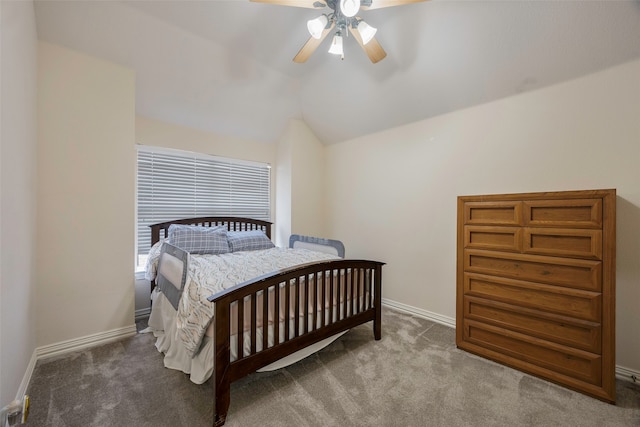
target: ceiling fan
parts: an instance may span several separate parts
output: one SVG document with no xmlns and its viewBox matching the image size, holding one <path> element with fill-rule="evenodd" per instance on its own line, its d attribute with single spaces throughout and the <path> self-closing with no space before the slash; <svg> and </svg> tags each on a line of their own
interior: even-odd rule
<svg viewBox="0 0 640 427">
<path fill-rule="evenodd" d="M 427 0 L 250 0 L 257 2 L 288 6 L 317 9 L 328 7 L 331 11 L 307 22 L 307 27 L 311 36 L 292 60 L 297 63 L 304 63 L 318 47 L 331 31 L 335 28 L 337 29 L 328 52 L 338 55 L 344 60 L 343 41 L 343 36 L 352 35 L 368 56 L 372 63 L 376 63 L 385 58 L 387 54 L 374 37 L 377 29 L 369 25 L 356 15 L 361 10 L 369 10 L 420 2 Z"/>
</svg>

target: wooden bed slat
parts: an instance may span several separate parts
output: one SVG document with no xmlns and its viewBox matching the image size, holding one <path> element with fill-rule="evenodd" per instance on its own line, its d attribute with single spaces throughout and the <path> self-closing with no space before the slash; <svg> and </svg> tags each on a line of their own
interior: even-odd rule
<svg viewBox="0 0 640 427">
<path fill-rule="evenodd" d="M 325 324 L 326 319 L 325 315 L 326 311 L 326 281 L 325 279 L 326 277 L 324 273 L 321 276 L 321 281 L 322 279 L 321 286 L 322 293 L 321 304 L 322 309 L 321 314 L 321 327 L 324 327 L 326 323 Z"/>
<path fill-rule="evenodd" d="M 343 289 L 343 312 L 341 318 L 342 319 L 346 318 L 348 314 L 348 299 L 347 297 L 348 293 L 347 278 L 343 271 L 340 271 L 338 276 L 340 281 L 340 282 L 344 284 Z"/>
<path fill-rule="evenodd" d="M 285 330 L 285 334 L 282 340 L 284 342 L 288 341 L 290 337 L 290 323 L 288 313 L 285 312 L 284 317 Z M 287 285 L 286 281 L 284 286 L 285 292 L 285 306 L 287 311 L 290 310 L 290 286 L 287 286 Z"/>
<path fill-rule="evenodd" d="M 333 311 L 334 303 L 333 305 L 334 297 L 334 276 L 333 271 L 332 269 L 329 273 L 330 284 L 329 311 L 329 317 L 327 321 L 327 325 L 333 322 Z"/>
<path fill-rule="evenodd" d="M 309 296 L 310 286 L 309 275 L 306 275 L 304 282 L 304 294 L 303 325 L 303 333 L 307 333 L 309 330 L 308 320 L 309 314 Z"/>
<path fill-rule="evenodd" d="M 299 316 L 300 310 L 300 295 L 299 278 L 297 277 L 293 280 L 295 280 L 295 294 L 294 311 L 293 309 L 294 317 L 293 315 L 294 321 L 294 337 L 298 337 L 300 331 L 299 326 L 300 320 Z"/>
<path fill-rule="evenodd" d="M 369 294 L 369 298 L 367 298 L 367 306 L 364 308 L 366 309 L 370 308 L 372 305 L 372 284 L 371 282 L 372 276 L 369 272 L 369 274 L 367 274 L 367 290 Z"/>
<path fill-rule="evenodd" d="M 263 333 L 262 348 L 264 350 L 268 348 L 268 340 L 269 334 L 268 330 L 269 326 L 269 292 L 268 288 L 262 292 L 263 303 L 262 310 L 262 329 Z"/>
<path fill-rule="evenodd" d="M 274 311 L 274 347 L 280 343 L 279 324 L 279 318 L 280 296 L 280 283 L 276 283 L 274 287 L 274 305 L 276 308 Z"/>
<path fill-rule="evenodd" d="M 318 284 L 319 276 L 315 275 L 313 281 L 313 316 L 312 320 L 311 331 L 313 331 L 317 328 L 318 324 L 317 325 L 318 319 L 318 310 L 324 311 L 324 307 L 318 307 Z"/>
<path fill-rule="evenodd" d="M 244 327 L 244 299 L 242 303 L 236 302 L 238 308 L 237 313 L 237 331 L 241 331 Z M 241 333 L 237 335 L 237 343 L 236 354 L 239 359 L 244 357 L 244 335 L 245 334 Z"/>
<path fill-rule="evenodd" d="M 256 309 L 256 304 L 257 292 L 250 295 L 251 301 L 251 324 L 250 328 L 251 342 L 251 354 L 256 353 L 256 341 L 257 327 L 256 314 L 257 316 Z M 240 334 L 240 329 L 239 332 Z"/>
<path fill-rule="evenodd" d="M 350 294 L 351 302 L 351 313 L 352 315 L 356 313 L 357 313 L 357 301 L 356 296 L 357 294 L 355 289 L 357 281 L 356 282 L 357 274 L 357 269 L 352 269 L 350 274 L 349 277 L 351 285 L 351 290 Z"/>
</svg>

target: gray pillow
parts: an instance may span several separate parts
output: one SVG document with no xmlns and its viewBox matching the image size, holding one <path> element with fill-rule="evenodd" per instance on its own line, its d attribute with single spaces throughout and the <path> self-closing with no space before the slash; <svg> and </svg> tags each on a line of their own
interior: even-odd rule
<svg viewBox="0 0 640 427">
<path fill-rule="evenodd" d="M 168 239 L 169 243 L 192 254 L 220 254 L 230 252 L 227 238 L 227 231 L 225 226 L 208 227 L 176 224 L 172 224 L 169 228 Z"/>
<path fill-rule="evenodd" d="M 234 231 L 227 232 L 227 236 L 228 242 L 231 252 L 246 251 L 269 249 L 275 247 L 273 243 L 266 235 L 263 231 L 257 230 L 248 231 L 232 232 Z"/>
</svg>

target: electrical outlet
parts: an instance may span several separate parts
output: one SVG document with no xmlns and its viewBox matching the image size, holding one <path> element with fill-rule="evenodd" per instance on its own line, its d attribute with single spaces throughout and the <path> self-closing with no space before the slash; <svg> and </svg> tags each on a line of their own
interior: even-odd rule
<svg viewBox="0 0 640 427">
<path fill-rule="evenodd" d="M 23 398 L 22 415 L 22 424 L 26 424 L 28 416 L 30 404 L 30 399 L 29 395 L 25 395 Z"/>
</svg>

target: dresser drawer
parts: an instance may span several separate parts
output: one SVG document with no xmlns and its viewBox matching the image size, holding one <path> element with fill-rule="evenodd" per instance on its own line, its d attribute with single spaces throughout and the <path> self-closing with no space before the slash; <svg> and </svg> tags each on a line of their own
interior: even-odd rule
<svg viewBox="0 0 640 427">
<path fill-rule="evenodd" d="M 544 228 L 535 228 L 525 227 L 524 232 L 523 245 L 522 252 L 527 253 L 565 257 L 573 257 L 589 259 L 602 259 L 602 231 L 590 229 L 566 229 Z"/>
<path fill-rule="evenodd" d="M 522 248 L 522 243 L 523 229 L 518 227 L 475 226 L 464 226 L 465 238 L 465 248 L 499 250 L 520 252 Z"/>
<path fill-rule="evenodd" d="M 597 354 L 601 354 L 601 324 L 594 322 L 575 319 L 559 315 L 554 315 L 491 300 L 470 296 L 464 296 L 464 310 L 465 318 L 479 321 L 496 326 L 591 352 Z"/>
<path fill-rule="evenodd" d="M 464 294 L 507 303 L 518 306 L 549 313 L 553 313 L 595 322 L 600 322 L 601 318 L 602 302 L 600 293 L 556 286 L 521 281 L 510 279 L 471 273 L 464 273 Z"/>
<path fill-rule="evenodd" d="M 522 202 L 516 201 L 501 202 L 468 202 L 464 204 L 464 223 L 470 225 L 522 225 Z"/>
<path fill-rule="evenodd" d="M 598 198 L 591 199 L 570 199 L 523 201 L 524 226 L 559 227 L 588 228 L 602 229 L 602 201 Z"/>
<path fill-rule="evenodd" d="M 530 255 L 469 249 L 464 251 L 464 271 L 517 279 L 521 280 L 558 285 L 579 289 L 601 292 L 601 275 L 602 263 L 598 261 Z"/>
<path fill-rule="evenodd" d="M 494 326 L 471 320 L 465 320 L 464 329 L 465 339 L 470 343 L 478 345 L 516 360 L 531 364 L 532 368 L 541 368 L 591 384 L 598 385 L 602 384 L 601 371 L 602 360 L 600 355 L 565 346 Z"/>
</svg>

